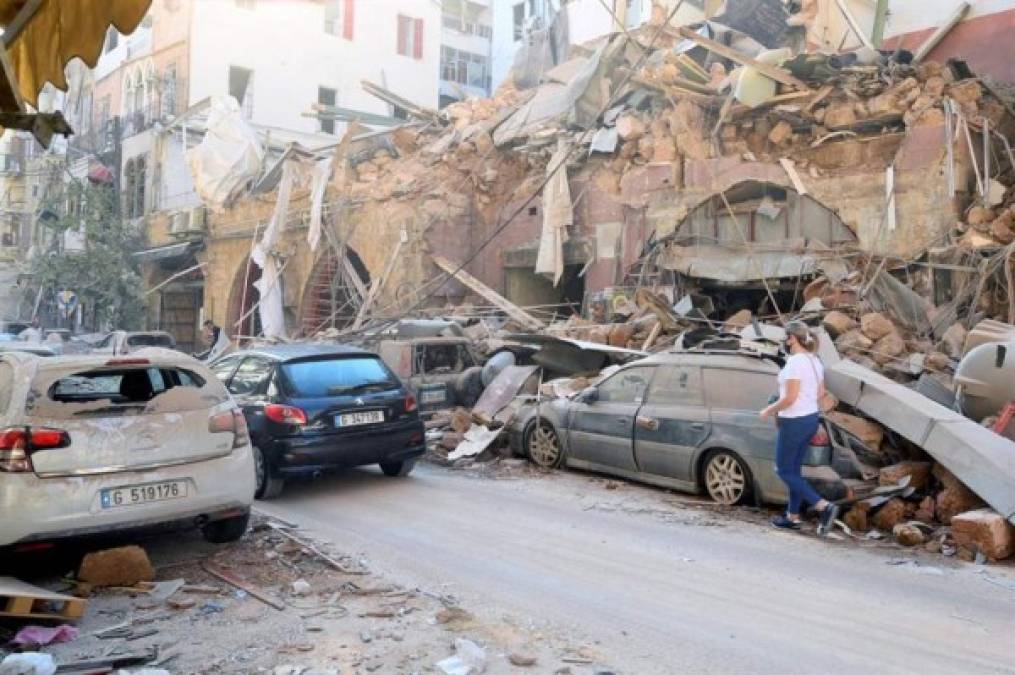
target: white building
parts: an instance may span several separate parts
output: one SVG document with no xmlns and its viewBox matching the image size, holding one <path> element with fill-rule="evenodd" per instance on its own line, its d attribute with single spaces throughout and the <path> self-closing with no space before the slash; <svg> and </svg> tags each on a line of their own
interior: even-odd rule
<svg viewBox="0 0 1015 675">
<path fill-rule="evenodd" d="M 471 96 L 486 97 L 491 94 L 491 84 L 492 24 L 493 18 L 491 6 L 499 0 L 442 0 L 440 76 L 440 106 Z"/>
<path fill-rule="evenodd" d="M 509 74 L 518 52 L 524 44 L 531 30 L 549 26 L 559 11 L 566 11 L 568 42 L 572 45 L 581 44 L 620 30 L 621 25 L 627 29 L 639 27 L 651 19 L 653 4 L 657 5 L 668 14 L 676 4 L 677 0 L 493 0 L 492 85 L 495 90 Z M 685 0 L 672 20 L 674 26 L 704 20 L 706 0 Z"/>
</svg>

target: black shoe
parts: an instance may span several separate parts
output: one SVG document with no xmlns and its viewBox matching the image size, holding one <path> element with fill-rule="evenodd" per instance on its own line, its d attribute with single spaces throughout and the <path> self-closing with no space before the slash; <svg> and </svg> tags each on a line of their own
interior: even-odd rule
<svg viewBox="0 0 1015 675">
<path fill-rule="evenodd" d="M 800 521 L 793 520 L 784 515 L 780 515 L 771 519 L 771 524 L 775 527 L 782 529 L 800 530 L 801 525 Z"/>
<path fill-rule="evenodd" d="M 820 522 L 817 528 L 817 534 L 823 537 L 828 535 L 832 528 L 840 512 L 840 507 L 833 503 L 829 503 L 826 507 L 820 514 Z"/>
</svg>

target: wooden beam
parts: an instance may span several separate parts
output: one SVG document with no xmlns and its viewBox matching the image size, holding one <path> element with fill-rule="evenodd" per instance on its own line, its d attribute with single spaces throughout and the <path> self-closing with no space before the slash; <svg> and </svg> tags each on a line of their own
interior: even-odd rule
<svg viewBox="0 0 1015 675">
<path fill-rule="evenodd" d="M 918 49 L 914 55 L 912 63 L 920 63 L 965 16 L 971 8 L 970 3 L 963 1 L 957 8 L 953 15 L 932 34 Z"/>
<path fill-rule="evenodd" d="M 399 240 L 389 259 L 381 276 L 374 280 L 370 287 L 368 294 L 366 298 L 360 307 L 355 320 L 351 328 L 352 332 L 357 330 L 364 324 L 367 313 L 372 306 L 380 290 L 386 283 L 393 270 L 395 265 L 399 258 L 400 251 L 403 243 L 403 235 L 400 235 Z"/>
<path fill-rule="evenodd" d="M 856 18 L 848 8 L 843 0 L 835 0 L 837 6 L 852 31 L 858 38 L 861 42 L 863 46 L 869 49 L 874 49 L 874 46 L 866 34 L 860 27 Z"/>
<path fill-rule="evenodd" d="M 437 266 L 479 295 L 513 319 L 527 328 L 540 329 L 545 327 L 543 322 L 526 312 L 480 281 L 462 269 L 458 265 L 443 257 L 432 253 L 431 257 Z"/>
<path fill-rule="evenodd" d="M 667 27 L 662 30 L 673 37 L 689 40 L 710 51 L 720 56 L 745 66 L 751 67 L 766 76 L 784 85 L 803 90 L 809 89 L 808 85 L 781 68 L 761 63 L 732 48 L 700 35 L 687 27 L 682 26 L 675 29 Z"/>
</svg>

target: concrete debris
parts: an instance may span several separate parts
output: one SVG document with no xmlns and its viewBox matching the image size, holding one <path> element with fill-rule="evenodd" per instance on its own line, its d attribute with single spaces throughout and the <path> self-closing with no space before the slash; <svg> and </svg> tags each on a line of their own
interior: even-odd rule
<svg viewBox="0 0 1015 675">
<path fill-rule="evenodd" d="M 1015 555 L 1015 528 L 999 514 L 991 509 L 978 509 L 954 515 L 951 520 L 951 530 L 955 543 L 981 552 L 990 560 L 1001 560 Z"/>
<path fill-rule="evenodd" d="M 477 675 L 486 671 L 487 656 L 485 650 L 472 641 L 462 638 L 457 638 L 454 643 L 455 649 L 455 655 L 437 663 L 436 668 L 445 675 Z"/>
</svg>

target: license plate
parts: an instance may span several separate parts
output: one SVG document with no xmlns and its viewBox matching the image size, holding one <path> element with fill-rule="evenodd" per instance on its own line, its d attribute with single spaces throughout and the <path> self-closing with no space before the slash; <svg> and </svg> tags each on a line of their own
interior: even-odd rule
<svg viewBox="0 0 1015 675">
<path fill-rule="evenodd" d="M 106 489 L 101 491 L 100 496 L 102 509 L 113 508 L 179 499 L 187 497 L 188 489 L 187 481 L 180 480 L 162 482 Z"/>
<path fill-rule="evenodd" d="M 439 403 L 446 401 L 446 392 L 443 390 L 433 390 L 429 391 L 424 391 L 420 392 L 420 403 L 424 404 Z"/>
<path fill-rule="evenodd" d="M 380 410 L 367 411 L 347 413 L 336 416 L 336 426 L 345 427 L 376 423 L 384 422 L 384 413 Z"/>
</svg>

